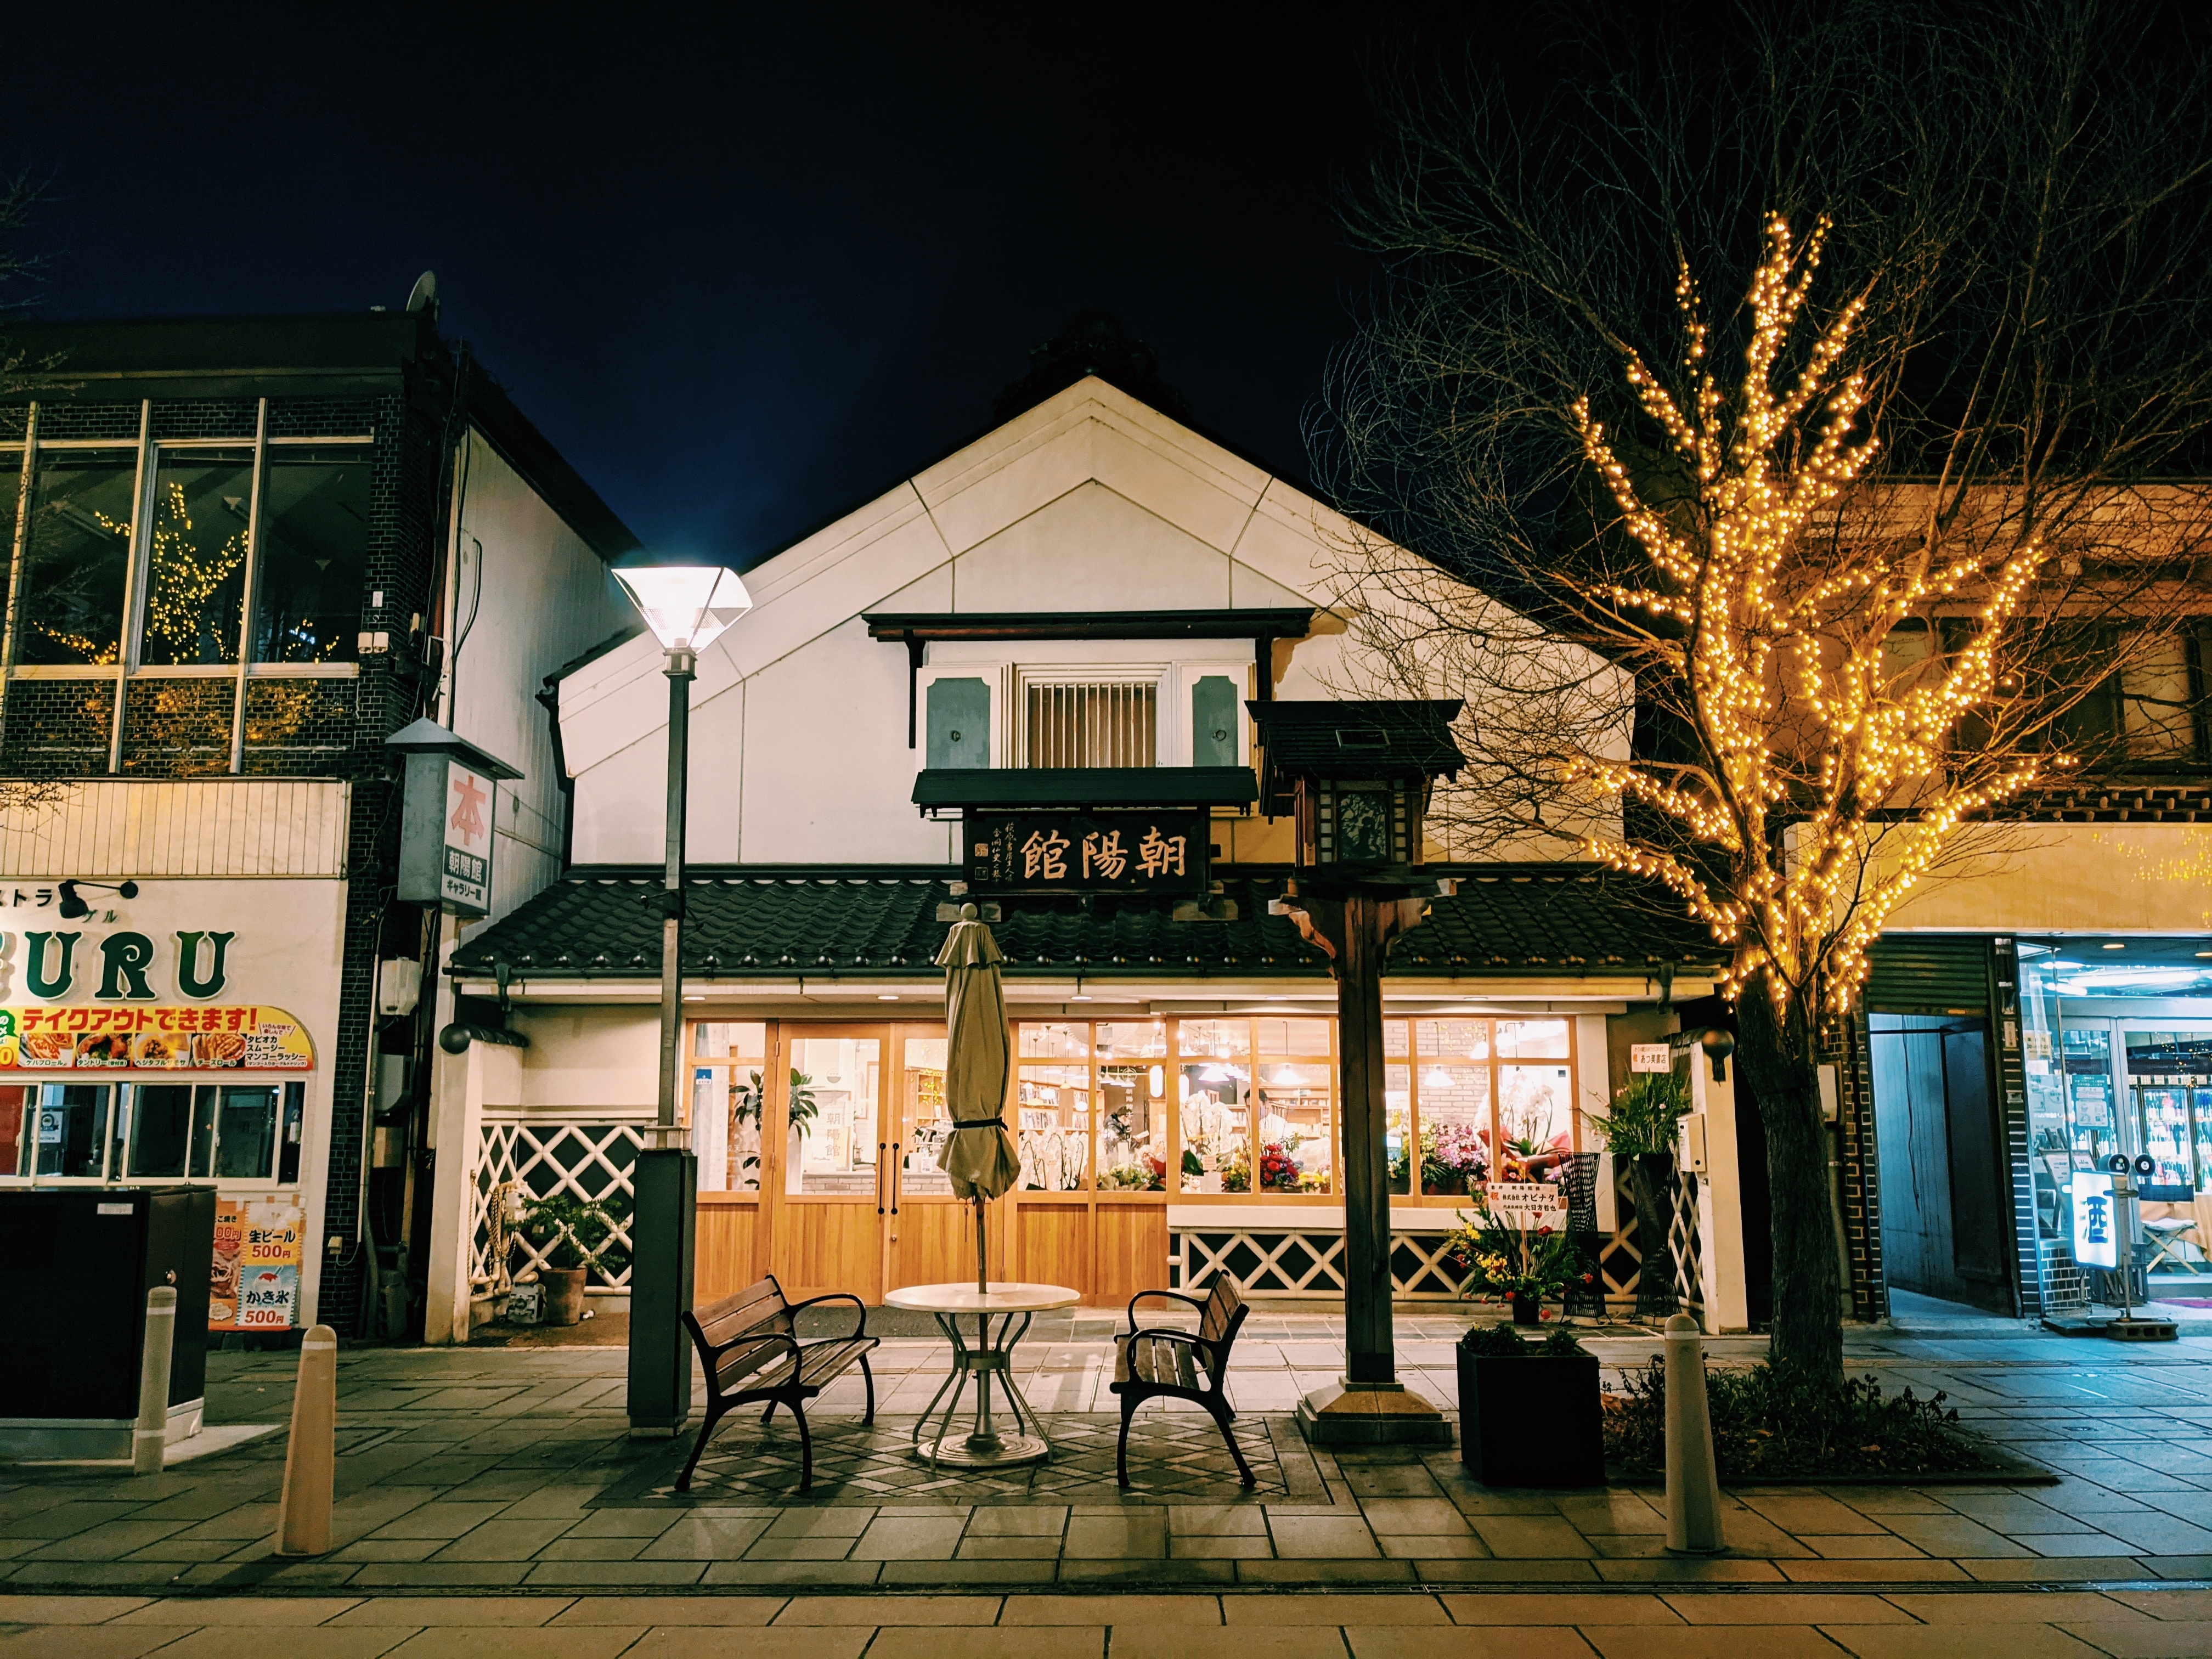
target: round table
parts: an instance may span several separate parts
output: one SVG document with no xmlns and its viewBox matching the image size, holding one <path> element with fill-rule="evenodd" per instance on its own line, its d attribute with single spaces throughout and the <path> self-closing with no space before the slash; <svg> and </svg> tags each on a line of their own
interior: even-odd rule
<svg viewBox="0 0 2212 1659">
<path fill-rule="evenodd" d="M 927 1456 L 933 1472 L 940 1462 L 960 1467 L 1000 1468 L 1044 1461 L 1052 1452 L 1041 1422 L 1014 1382 L 1010 1357 L 1037 1312 L 1079 1304 L 1081 1292 L 1066 1287 L 1046 1285 L 992 1283 L 985 1293 L 967 1283 L 911 1286 L 887 1292 L 884 1305 L 931 1313 L 953 1346 L 952 1370 L 917 1421 L 913 1435 L 915 1454 Z M 973 1430 L 951 1443 L 951 1423 L 967 1382 L 972 1376 L 978 1395 Z M 1015 1419 L 1016 1433 L 1002 1434 L 994 1427 L 989 1391 L 994 1372 Z M 925 1443 L 923 1436 L 949 1391 L 935 1436 Z M 961 1328 L 962 1316 L 973 1316 L 973 1344 Z"/>
</svg>

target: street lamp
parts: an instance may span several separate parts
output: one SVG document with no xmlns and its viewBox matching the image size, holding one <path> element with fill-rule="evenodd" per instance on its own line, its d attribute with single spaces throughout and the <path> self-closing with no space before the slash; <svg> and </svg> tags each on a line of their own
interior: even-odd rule
<svg viewBox="0 0 2212 1659">
<path fill-rule="evenodd" d="M 691 1365 L 680 1318 L 691 1304 L 697 1164 L 676 1125 L 682 1048 L 681 963 L 690 692 L 699 653 L 752 606 L 738 574 L 718 565 L 642 563 L 617 568 L 615 574 L 665 653 L 669 696 L 658 1110 L 652 1147 L 640 1151 L 633 1172 L 631 1319 L 628 1374 L 628 1410 L 633 1434 L 673 1436 L 689 1414 Z"/>
</svg>

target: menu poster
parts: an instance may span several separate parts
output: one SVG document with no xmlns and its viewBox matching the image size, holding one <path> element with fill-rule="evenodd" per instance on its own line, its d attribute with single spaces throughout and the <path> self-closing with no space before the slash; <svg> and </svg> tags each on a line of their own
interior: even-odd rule
<svg viewBox="0 0 2212 1659">
<path fill-rule="evenodd" d="M 191 1071 L 238 1069 L 295 1071 L 313 1069 L 313 1047 L 305 1028 L 286 1010 L 268 1006 L 33 1006 L 0 1009 L 0 1069 Z"/>
<path fill-rule="evenodd" d="M 220 1198 L 216 1212 L 209 1319 L 210 1330 L 283 1330 L 295 1323 L 305 1236 L 304 1204 L 297 1198 Z"/>
</svg>

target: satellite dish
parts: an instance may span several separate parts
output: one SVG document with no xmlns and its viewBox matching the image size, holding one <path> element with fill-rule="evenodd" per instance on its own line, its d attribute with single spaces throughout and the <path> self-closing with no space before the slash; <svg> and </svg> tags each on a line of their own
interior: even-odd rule
<svg viewBox="0 0 2212 1659">
<path fill-rule="evenodd" d="M 416 282 L 406 302 L 405 310 L 410 313 L 419 312 L 434 304 L 437 297 L 437 279 L 434 270 L 425 270 Z"/>
</svg>

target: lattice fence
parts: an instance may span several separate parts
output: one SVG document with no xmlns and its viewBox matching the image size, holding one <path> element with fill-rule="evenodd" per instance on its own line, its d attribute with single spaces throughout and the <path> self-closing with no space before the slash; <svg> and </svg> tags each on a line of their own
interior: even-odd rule
<svg viewBox="0 0 2212 1659">
<path fill-rule="evenodd" d="M 1342 1232 L 1334 1231 L 1255 1229 L 1176 1229 L 1170 1236 L 1170 1279 L 1172 1288 L 1203 1290 L 1218 1273 L 1235 1276 L 1250 1299 L 1341 1296 L 1344 1291 Z M 1451 1267 L 1449 1235 L 1443 1231 L 1394 1231 L 1389 1258 L 1394 1296 L 1412 1300 L 1457 1301 L 1468 1276 Z"/>
<path fill-rule="evenodd" d="M 516 1226 L 525 1204 L 560 1193 L 600 1204 L 614 1226 L 608 1244 L 619 1249 L 621 1264 L 613 1273 L 595 1266 L 587 1284 L 623 1289 L 629 1282 L 630 1223 L 635 1202 L 631 1172 L 645 1127 L 636 1123 L 486 1116 L 471 1181 L 471 1279 L 477 1291 L 504 1292 L 514 1274 L 543 1268 L 546 1258 Z"/>
</svg>

